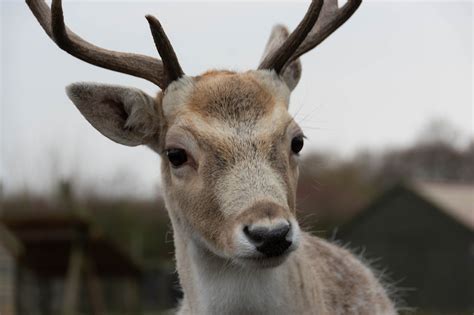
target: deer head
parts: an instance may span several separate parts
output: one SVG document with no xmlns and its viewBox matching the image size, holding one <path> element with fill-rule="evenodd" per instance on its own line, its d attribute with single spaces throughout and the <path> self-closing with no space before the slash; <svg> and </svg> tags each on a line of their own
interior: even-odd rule
<svg viewBox="0 0 474 315">
<path fill-rule="evenodd" d="M 295 217 L 295 196 L 298 174 L 298 156 L 304 141 L 304 134 L 288 112 L 290 93 L 296 86 L 301 74 L 300 56 L 318 45 L 348 19 L 360 4 L 360 0 L 350 0 L 340 9 L 336 0 L 313 0 L 300 25 L 290 34 L 284 26 L 276 26 L 273 30 L 258 69 L 240 73 L 225 71 L 212 71 L 196 76 L 185 76 L 166 34 L 156 18 L 147 16 L 153 38 L 161 60 L 142 55 L 110 51 L 88 43 L 65 26 L 61 1 L 53 0 L 51 9 L 41 0 L 27 0 L 28 5 L 49 37 L 62 49 L 70 54 L 91 64 L 143 78 L 156 84 L 162 90 L 155 99 L 136 89 L 92 83 L 76 83 L 67 87 L 67 94 L 83 115 L 99 132 L 114 141 L 127 146 L 147 145 L 161 155 L 164 196 L 175 231 L 215 255 L 246 266 L 272 266 L 281 263 L 290 252 L 298 246 L 299 227 Z"/>
</svg>

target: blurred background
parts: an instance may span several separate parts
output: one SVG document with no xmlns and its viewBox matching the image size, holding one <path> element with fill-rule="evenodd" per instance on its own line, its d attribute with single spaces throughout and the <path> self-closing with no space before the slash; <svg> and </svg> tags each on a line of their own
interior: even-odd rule
<svg viewBox="0 0 474 315">
<path fill-rule="evenodd" d="M 472 314 L 474 310 L 474 144 L 472 100 L 473 46 L 473 3 L 469 1 L 366 1 L 352 18 L 320 46 L 302 58 L 303 76 L 292 97 L 290 110 L 308 137 L 302 156 L 298 197 L 299 220 L 306 230 L 350 248 L 378 271 L 378 276 L 385 281 L 404 312 L 415 314 Z M 101 135 L 86 122 L 64 93 L 64 86 L 76 81 L 93 81 L 137 87 L 154 96 L 158 88 L 143 80 L 101 69 L 79 61 L 58 49 L 45 34 L 23 1 L 1 0 L 1 127 L 0 196 L 0 314 L 161 314 L 174 307 L 181 294 L 175 273 L 171 227 L 162 201 L 158 156 L 146 148 L 131 148 L 117 145 Z M 101 47 L 157 56 L 144 14 L 153 14 L 161 20 L 187 74 L 196 75 L 208 69 L 248 70 L 256 67 L 272 26 L 282 22 L 293 29 L 303 16 L 308 4 L 304 1 L 180 2 L 144 1 L 64 1 L 66 24 L 79 35 Z"/>
</svg>

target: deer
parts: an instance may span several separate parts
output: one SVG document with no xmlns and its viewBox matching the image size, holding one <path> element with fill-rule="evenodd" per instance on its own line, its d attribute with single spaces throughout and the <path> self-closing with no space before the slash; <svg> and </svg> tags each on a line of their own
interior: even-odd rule
<svg viewBox="0 0 474 315">
<path fill-rule="evenodd" d="M 145 79 L 157 85 L 161 89 L 154 98 L 135 88 L 95 83 L 73 83 L 66 88 L 67 95 L 87 121 L 103 135 L 115 142 L 127 146 L 145 145 L 161 156 L 161 176 L 164 200 L 172 225 L 178 277 L 184 296 L 177 310 L 178 314 L 334 314 L 389 315 L 398 313 L 395 304 L 374 271 L 348 250 L 302 230 L 296 217 L 296 194 L 299 158 L 305 139 L 303 131 L 288 112 L 290 95 L 300 80 L 302 68 L 299 57 L 317 46 L 350 18 L 360 5 L 362 0 L 349 0 L 340 8 L 336 0 L 312 0 L 302 20 L 291 34 L 285 26 L 277 25 L 273 28 L 258 69 L 243 72 L 211 70 L 196 76 L 186 75 L 159 20 L 150 15 L 146 16 L 154 43 L 161 59 L 138 54 L 111 51 L 94 45 L 81 38 L 65 25 L 61 0 L 53 0 L 50 8 L 43 0 L 25 0 L 28 6 L 46 33 L 58 47 L 73 56 L 93 65 Z"/>
</svg>

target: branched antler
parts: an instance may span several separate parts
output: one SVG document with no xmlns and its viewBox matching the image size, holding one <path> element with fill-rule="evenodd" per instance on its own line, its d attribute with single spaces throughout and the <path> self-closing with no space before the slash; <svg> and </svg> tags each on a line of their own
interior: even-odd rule
<svg viewBox="0 0 474 315">
<path fill-rule="evenodd" d="M 52 0 L 51 10 L 43 0 L 26 0 L 28 5 L 42 27 L 51 39 L 62 49 L 72 55 L 84 61 L 97 66 L 142 78 L 152 82 L 165 90 L 169 83 L 184 75 L 171 45 L 162 28 L 156 29 L 156 25 L 151 27 L 154 39 L 163 61 L 145 55 L 120 52 L 105 49 L 94 45 L 84 40 L 65 26 L 61 0 Z M 150 21 L 150 17 L 146 18 Z"/>
<path fill-rule="evenodd" d="M 272 54 L 266 56 L 259 66 L 259 69 L 274 69 L 277 73 L 281 73 L 291 62 L 318 45 L 343 24 L 348 20 L 361 4 L 362 0 L 349 0 L 343 7 L 339 8 L 336 0 L 324 0 L 313 0 L 303 20 L 282 45 L 279 49 L 275 50 Z"/>
<path fill-rule="evenodd" d="M 289 36 L 283 44 L 274 53 L 267 56 L 260 64 L 259 69 L 274 69 L 278 73 L 280 73 L 286 63 L 291 57 L 294 52 L 303 42 L 317 21 L 323 6 L 323 0 L 313 0 L 303 19 L 294 31 Z"/>
<path fill-rule="evenodd" d="M 154 41 L 162 60 L 139 54 L 119 52 L 105 49 L 94 45 L 86 41 L 67 28 L 65 24 L 61 0 L 53 0 L 51 10 L 43 0 L 26 0 L 29 7 L 47 34 L 61 49 L 82 60 L 97 66 L 120 72 L 143 78 L 154 83 L 164 89 L 172 82 L 184 75 L 172 46 L 158 20 L 150 15 L 146 16 L 149 23 Z M 282 73 L 289 64 L 305 53 L 314 48 L 348 20 L 360 5 L 362 0 L 349 0 L 343 7 L 339 8 L 336 0 L 313 0 L 304 18 L 282 45 L 265 57 L 259 66 L 259 69 L 273 69 L 278 73 Z"/>
</svg>

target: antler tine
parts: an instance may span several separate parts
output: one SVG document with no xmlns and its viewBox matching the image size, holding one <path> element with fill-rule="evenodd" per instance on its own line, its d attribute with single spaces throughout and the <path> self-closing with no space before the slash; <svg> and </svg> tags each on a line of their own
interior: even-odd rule
<svg viewBox="0 0 474 315">
<path fill-rule="evenodd" d="M 84 40 L 65 26 L 61 0 L 52 0 L 51 10 L 43 0 L 26 0 L 29 7 L 44 30 L 53 41 L 62 49 L 72 55 L 84 61 L 94 65 L 115 71 L 131 75 L 145 79 L 159 86 L 160 88 L 165 89 L 170 81 L 161 60 L 140 54 L 127 53 L 108 50 L 94 45 Z"/>
<path fill-rule="evenodd" d="M 163 61 L 163 65 L 168 76 L 169 83 L 178 79 L 184 75 L 184 73 L 180 65 L 176 55 L 172 46 L 167 36 L 162 27 L 160 22 L 153 16 L 147 14 L 146 19 L 148 20 L 153 38 L 157 49 Z"/>
<path fill-rule="evenodd" d="M 320 17 L 312 31 L 308 35 L 306 38 L 287 62 L 284 67 L 284 68 L 303 54 L 314 48 L 318 45 L 349 19 L 361 4 L 362 0 L 348 0 L 346 4 L 339 9 L 337 0 L 325 0 Z"/>
<path fill-rule="evenodd" d="M 282 45 L 281 47 L 266 57 L 264 59 L 259 66 L 259 69 L 274 69 L 277 73 L 281 73 L 285 65 L 292 56 L 295 51 L 303 42 L 317 21 L 323 6 L 323 0 L 313 0 L 306 13 L 303 19 Z"/>
</svg>

